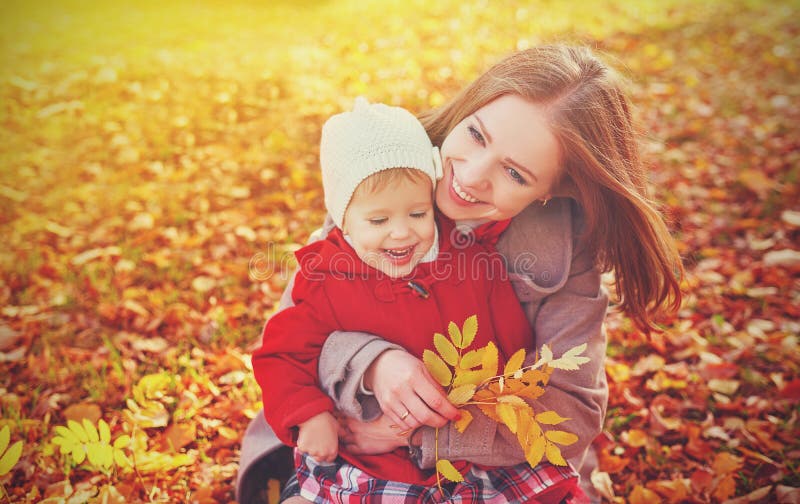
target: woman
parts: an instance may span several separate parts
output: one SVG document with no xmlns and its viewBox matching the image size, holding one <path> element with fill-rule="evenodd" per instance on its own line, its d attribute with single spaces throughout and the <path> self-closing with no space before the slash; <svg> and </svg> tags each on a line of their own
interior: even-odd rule
<svg viewBox="0 0 800 504">
<path fill-rule="evenodd" d="M 646 176 L 639 159 L 628 103 L 616 75 L 586 48 L 555 45 L 534 48 L 512 54 L 474 81 L 446 105 L 420 117 L 434 144 L 441 147 L 444 176 L 435 190 L 437 208 L 464 228 L 511 218 L 511 223 L 500 236 L 496 248 L 506 258 L 512 283 L 536 336 L 528 355 L 546 343 L 556 355 L 585 342 L 591 361 L 576 372 L 553 374 L 546 394 L 533 404 L 534 410 L 553 409 L 569 419 L 562 428 L 578 434 L 580 440 L 562 452 L 580 472 L 593 439 L 601 431 L 607 402 L 604 362 L 606 343 L 602 325 L 608 303 L 599 275 L 613 269 L 621 307 L 641 329 L 653 328 L 653 316 L 663 308 L 676 309 L 680 302 L 680 259 L 663 220 L 646 195 Z M 434 427 L 440 427 L 438 458 L 463 459 L 490 465 L 507 465 L 525 460 L 512 434 L 478 413 L 466 433 L 460 434 L 447 422 L 457 414 L 419 360 L 374 335 L 338 332 L 328 339 L 319 365 L 323 385 L 342 411 L 361 420 L 346 420 L 344 442 L 350 450 L 377 454 L 408 444 L 422 468 L 434 465 Z M 242 503 L 269 477 L 264 471 L 276 446 L 262 417 L 256 418 L 243 442 L 238 490 Z M 398 435 L 394 426 L 416 429 L 408 440 Z"/>
</svg>

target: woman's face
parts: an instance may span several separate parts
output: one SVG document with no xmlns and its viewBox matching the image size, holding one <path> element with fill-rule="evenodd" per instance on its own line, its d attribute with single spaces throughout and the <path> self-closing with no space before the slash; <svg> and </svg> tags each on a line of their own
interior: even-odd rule
<svg viewBox="0 0 800 504">
<path fill-rule="evenodd" d="M 560 150 L 558 142 L 548 126 L 543 108 L 517 95 L 505 95 L 487 104 L 457 124 L 445 139 L 441 147 L 444 176 L 437 186 L 435 195 L 437 207 L 453 220 L 504 220 L 515 216 L 535 200 L 549 198 L 560 171 Z"/>
</svg>

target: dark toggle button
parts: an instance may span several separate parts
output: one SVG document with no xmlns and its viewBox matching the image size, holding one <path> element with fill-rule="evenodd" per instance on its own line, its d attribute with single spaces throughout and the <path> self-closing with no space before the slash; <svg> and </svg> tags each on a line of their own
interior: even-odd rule
<svg viewBox="0 0 800 504">
<path fill-rule="evenodd" d="M 430 295 L 428 291 L 418 283 L 414 281 L 409 281 L 408 286 L 418 295 L 424 299 L 428 299 Z"/>
</svg>

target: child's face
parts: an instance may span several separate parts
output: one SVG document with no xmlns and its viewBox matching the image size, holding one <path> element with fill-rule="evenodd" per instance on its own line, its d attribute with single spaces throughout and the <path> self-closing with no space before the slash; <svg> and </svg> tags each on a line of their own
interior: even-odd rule
<svg viewBox="0 0 800 504">
<path fill-rule="evenodd" d="M 396 183 L 370 193 L 357 191 L 345 212 L 343 231 L 350 236 L 353 247 L 360 259 L 370 266 L 394 278 L 401 277 L 409 274 L 430 249 L 435 240 L 435 227 L 432 198 L 432 184 L 429 179 L 416 181 L 401 179 Z"/>
</svg>

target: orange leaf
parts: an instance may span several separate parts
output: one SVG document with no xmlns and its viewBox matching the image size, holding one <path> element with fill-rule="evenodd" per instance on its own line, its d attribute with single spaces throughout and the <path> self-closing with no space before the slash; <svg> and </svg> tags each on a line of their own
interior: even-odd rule
<svg viewBox="0 0 800 504">
<path fill-rule="evenodd" d="M 719 475 L 731 473 L 740 469 L 743 465 L 743 459 L 727 452 L 722 452 L 717 454 L 713 462 L 712 467 L 714 473 Z"/>
<path fill-rule="evenodd" d="M 691 474 L 690 479 L 692 490 L 697 493 L 703 493 L 710 487 L 713 480 L 713 474 L 709 471 L 705 469 L 697 469 Z"/>
<path fill-rule="evenodd" d="M 652 504 L 659 503 L 662 501 L 657 494 L 651 490 L 647 489 L 640 485 L 636 485 L 628 498 L 630 504 Z"/>
<path fill-rule="evenodd" d="M 735 494 L 736 488 L 736 483 L 733 474 L 726 474 L 719 482 L 712 495 L 720 502 L 725 501 Z"/>
</svg>

